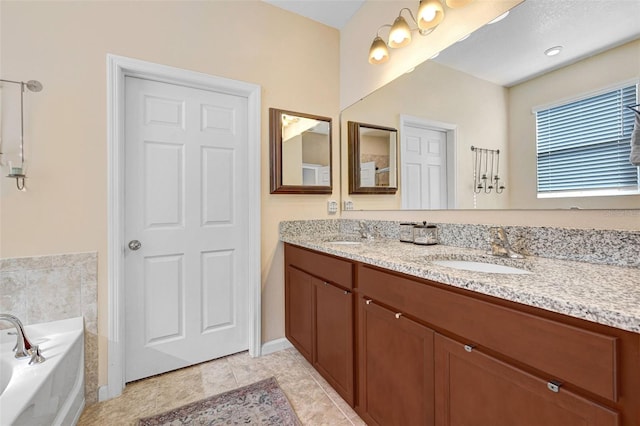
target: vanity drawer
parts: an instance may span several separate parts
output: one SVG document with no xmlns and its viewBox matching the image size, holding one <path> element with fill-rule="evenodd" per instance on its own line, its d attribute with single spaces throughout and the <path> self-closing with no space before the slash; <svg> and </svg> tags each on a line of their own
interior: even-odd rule
<svg viewBox="0 0 640 426">
<path fill-rule="evenodd" d="M 333 283 L 349 289 L 353 288 L 353 270 L 354 266 L 351 262 L 290 245 L 285 243 L 285 261 L 287 265 L 293 265 L 298 268 L 325 281 L 329 281 Z"/>
<path fill-rule="evenodd" d="M 617 401 L 618 394 L 617 371 L 617 338 L 597 333 L 488 302 L 430 285 L 424 280 L 419 281 L 403 276 L 388 273 L 360 264 L 358 272 L 358 286 L 361 294 L 414 317 L 437 329 L 456 335 L 466 344 L 482 346 L 536 369 L 548 379 L 571 384 L 613 401 Z"/>
</svg>

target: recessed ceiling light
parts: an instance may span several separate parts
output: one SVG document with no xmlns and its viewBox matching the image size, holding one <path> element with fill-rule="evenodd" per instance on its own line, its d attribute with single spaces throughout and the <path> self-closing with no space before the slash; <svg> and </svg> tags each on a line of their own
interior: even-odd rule
<svg viewBox="0 0 640 426">
<path fill-rule="evenodd" d="M 508 16 L 509 12 L 510 11 L 506 11 L 506 12 L 500 15 L 488 23 L 488 25 L 494 24 L 502 20 Z"/>
<path fill-rule="evenodd" d="M 459 39 L 458 42 L 461 42 L 465 40 L 470 37 L 471 33 L 468 34 Z"/>
<path fill-rule="evenodd" d="M 438 52 L 434 54 L 434 55 L 429 58 L 430 59 L 434 59 L 438 57 L 440 53 L 441 52 Z"/>
<path fill-rule="evenodd" d="M 544 51 L 545 55 L 550 56 L 554 56 L 559 54 L 563 48 L 562 46 L 554 46 Z"/>
</svg>

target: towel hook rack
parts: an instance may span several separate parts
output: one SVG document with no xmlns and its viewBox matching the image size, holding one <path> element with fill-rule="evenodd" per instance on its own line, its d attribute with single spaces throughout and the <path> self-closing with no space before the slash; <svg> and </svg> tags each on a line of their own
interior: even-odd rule
<svg viewBox="0 0 640 426">
<path fill-rule="evenodd" d="M 473 189 L 474 193 L 478 194 L 482 192 L 487 193 L 491 193 L 494 189 L 497 194 L 503 193 L 506 187 L 499 176 L 500 154 L 500 150 L 495 150 L 471 146 L 471 150 L 474 154 L 474 162 L 473 179 L 474 177 Z"/>
</svg>

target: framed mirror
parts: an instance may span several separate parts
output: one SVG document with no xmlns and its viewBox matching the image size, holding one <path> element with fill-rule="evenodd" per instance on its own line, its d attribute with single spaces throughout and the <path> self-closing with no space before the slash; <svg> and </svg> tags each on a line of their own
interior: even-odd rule
<svg viewBox="0 0 640 426">
<path fill-rule="evenodd" d="M 270 138 L 270 146 L 271 194 L 332 194 L 332 161 L 331 118 L 309 114 L 270 108 L 269 112 Z"/>
<path fill-rule="evenodd" d="M 349 163 L 349 194 L 394 194 L 397 190 L 397 132 L 395 128 L 349 121 L 348 125 Z"/>
</svg>

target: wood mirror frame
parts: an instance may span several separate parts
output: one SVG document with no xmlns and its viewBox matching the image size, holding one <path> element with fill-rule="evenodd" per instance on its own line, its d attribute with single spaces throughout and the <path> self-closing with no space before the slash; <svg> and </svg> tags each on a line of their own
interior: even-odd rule
<svg viewBox="0 0 640 426">
<path fill-rule="evenodd" d="M 348 121 L 348 166 L 349 188 L 349 194 L 395 194 L 397 191 L 397 151 L 398 147 L 397 134 L 397 129 L 393 128 L 356 122 Z M 393 160 L 394 164 L 389 164 L 389 173 L 393 175 L 395 184 L 392 186 L 361 186 L 361 128 L 373 129 L 391 132 L 395 133 L 396 137 L 395 146 L 396 152 Z"/>
<path fill-rule="evenodd" d="M 270 162 L 270 194 L 332 194 L 332 119 L 327 117 L 272 108 L 269 108 L 269 115 Z M 283 115 L 298 117 L 328 123 L 328 132 L 327 136 L 328 150 L 328 185 L 322 185 L 286 184 L 283 178 L 283 128 L 282 123 Z"/>
</svg>

